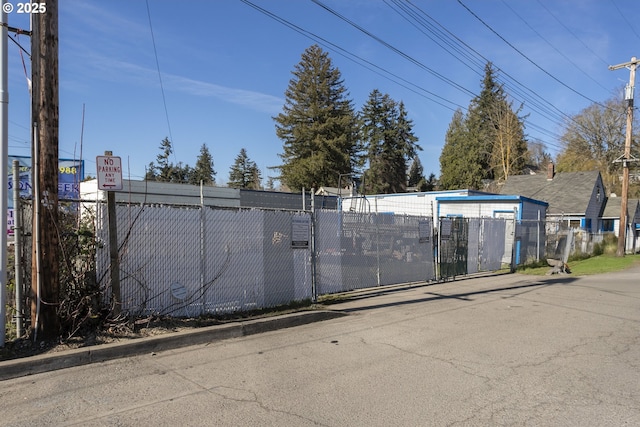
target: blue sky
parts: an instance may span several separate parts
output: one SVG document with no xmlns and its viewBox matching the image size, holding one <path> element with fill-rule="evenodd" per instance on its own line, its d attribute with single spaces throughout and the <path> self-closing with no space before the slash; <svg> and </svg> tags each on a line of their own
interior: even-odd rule
<svg viewBox="0 0 640 427">
<path fill-rule="evenodd" d="M 607 67 L 640 57 L 640 9 L 634 0 L 417 0 L 409 3 L 392 0 L 322 0 L 335 14 L 311 0 L 250 0 L 260 11 L 241 0 L 147 0 L 59 0 L 60 158 L 79 158 L 81 149 L 87 174 L 95 176 L 95 157 L 109 150 L 122 158 L 125 178 L 142 179 L 147 165 L 156 158 L 162 138 L 171 137 L 175 151 L 173 161 L 194 165 L 202 143 L 208 146 L 213 156 L 217 183 L 223 185 L 228 181 L 229 169 L 243 147 L 265 177 L 277 174 L 266 168 L 281 164 L 282 142 L 276 137 L 273 117 L 282 111 L 285 90 L 303 51 L 315 42 L 327 51 L 338 69 L 358 111 L 374 88 L 404 103 L 423 151 L 419 154 L 426 173 L 439 174 L 439 157 L 454 110 L 467 107 L 473 96 L 479 92 L 485 60 L 493 61 L 516 106 L 523 102 L 528 138 L 543 141 L 553 155 L 561 148 L 558 139 L 564 115 L 574 115 L 591 104 L 621 95 L 620 89 L 629 81 L 629 70 L 610 71 Z M 29 96 L 22 60 L 17 45 L 9 40 L 9 154 L 30 155 Z M 29 29 L 28 17 L 13 12 L 7 16 L 11 26 Z M 29 51 L 28 36 L 11 36 Z M 29 58 L 24 56 L 29 71 Z"/>
</svg>

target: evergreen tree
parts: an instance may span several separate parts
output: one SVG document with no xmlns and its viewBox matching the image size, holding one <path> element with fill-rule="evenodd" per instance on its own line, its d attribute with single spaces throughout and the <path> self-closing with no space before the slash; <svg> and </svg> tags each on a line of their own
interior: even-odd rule
<svg viewBox="0 0 640 427">
<path fill-rule="evenodd" d="M 362 125 L 362 139 L 367 147 L 368 168 L 365 178 L 366 191 L 371 194 L 405 192 L 407 183 L 407 162 L 415 157 L 417 150 L 421 149 L 412 130 L 412 121 L 407 118 L 407 114 L 403 103 L 397 103 L 386 94 L 382 95 L 377 89 L 372 91 L 367 102 L 363 107 L 361 115 Z"/>
<path fill-rule="evenodd" d="M 239 153 L 230 169 L 228 186 L 232 188 L 251 189 L 260 190 L 261 174 L 255 162 L 251 161 L 248 156 L 246 151 L 243 147 Z"/>
<path fill-rule="evenodd" d="M 285 94 L 286 98 L 282 113 L 275 117 L 277 135 L 283 142 L 283 153 L 279 155 L 283 161 L 282 165 L 277 167 L 280 171 L 280 181 L 291 190 L 297 191 L 304 187 L 337 186 L 340 174 L 352 173 L 358 160 L 357 122 L 352 103 L 344 86 L 340 71 L 333 66 L 328 54 L 316 44 L 305 50 L 300 61 L 296 66 Z"/>
<path fill-rule="evenodd" d="M 178 162 L 178 163 L 174 165 L 172 163 L 170 170 L 170 178 L 168 182 L 177 183 L 185 183 L 185 184 L 190 182 L 190 177 L 192 176 L 193 170 L 188 164 L 183 164 L 182 162 Z"/>
<path fill-rule="evenodd" d="M 432 191 L 436 190 L 437 185 L 437 181 L 436 176 L 434 173 L 430 173 L 429 177 L 424 181 L 424 185 L 420 184 L 419 185 L 419 191 Z"/>
<path fill-rule="evenodd" d="M 199 155 L 196 160 L 195 168 L 191 172 L 189 179 L 191 184 L 199 185 L 202 181 L 202 185 L 215 185 L 215 177 L 216 173 L 214 169 L 214 162 L 208 148 L 205 144 L 202 144 Z"/>
<path fill-rule="evenodd" d="M 525 137 L 523 119 L 517 115 L 521 108 L 514 112 L 512 105 L 509 101 L 502 85 L 497 83 L 493 67 L 489 62 L 485 67 L 485 73 L 480 94 L 471 101 L 467 114 L 463 116 L 461 112 L 457 111 L 450 126 L 440 159 L 441 171 L 440 189 L 458 189 L 462 188 L 477 189 L 483 188 L 483 180 L 488 179 L 506 180 L 508 176 L 522 173 L 527 161 L 527 142 Z"/>
<path fill-rule="evenodd" d="M 440 164 L 441 174 L 439 182 L 441 190 L 466 189 L 478 189 L 482 187 L 483 168 L 482 164 L 478 161 L 480 148 L 470 137 L 463 114 L 461 110 L 457 110 L 454 115 L 447 131 L 445 138 L 445 142 L 440 157 Z"/>
<path fill-rule="evenodd" d="M 150 162 L 146 168 L 145 176 L 144 179 L 148 181 L 156 181 L 157 173 L 157 168 L 154 162 Z"/>
<path fill-rule="evenodd" d="M 482 176 L 481 179 L 494 179 L 505 180 L 509 175 L 520 174 L 525 167 L 527 146 L 524 130 L 523 118 L 517 115 L 521 108 L 514 112 L 512 105 L 509 101 L 502 85 L 496 81 L 495 70 L 490 62 L 485 67 L 485 73 L 480 94 L 472 100 L 465 120 L 469 136 L 478 147 L 478 160 Z"/>
<path fill-rule="evenodd" d="M 190 177 L 192 173 L 192 169 L 187 165 L 180 162 L 176 164 L 170 161 L 173 151 L 172 144 L 167 137 L 161 141 L 160 149 L 161 153 L 157 155 L 156 160 L 157 164 L 153 162 L 149 164 L 148 169 L 145 174 L 145 180 L 152 181 L 180 183 L 189 183 Z"/>
<path fill-rule="evenodd" d="M 165 182 L 173 182 L 173 180 L 178 174 L 175 166 L 170 160 L 173 150 L 172 143 L 166 136 L 161 142 L 160 147 L 161 153 L 156 156 L 156 163 L 152 162 L 149 165 L 145 178 L 147 180 Z"/>
<path fill-rule="evenodd" d="M 418 156 L 415 156 L 413 161 L 409 172 L 408 185 L 410 187 L 415 187 L 417 191 L 422 192 L 434 191 L 436 187 L 437 180 L 435 174 L 431 173 L 428 178 L 425 178 L 423 171 L 423 167 L 420 161 Z"/>
<path fill-rule="evenodd" d="M 478 158 L 474 161 L 478 163 L 479 168 L 473 168 L 479 170 L 480 174 L 479 180 L 472 180 L 480 182 L 484 179 L 493 179 L 493 170 L 491 163 L 495 133 L 495 124 L 490 115 L 496 110 L 496 106 L 506 98 L 503 87 L 496 82 L 494 70 L 490 62 L 485 67 L 485 71 L 480 94 L 471 101 L 465 120 L 468 136 L 477 147 L 476 151 Z"/>
<path fill-rule="evenodd" d="M 409 171 L 408 182 L 408 187 L 417 187 L 421 180 L 424 180 L 424 172 L 423 167 L 420 160 L 418 156 L 415 156 L 412 163 Z"/>
<path fill-rule="evenodd" d="M 276 191 L 275 184 L 275 179 L 272 177 L 268 177 L 267 182 L 265 188 L 265 190 L 270 191 Z"/>
</svg>

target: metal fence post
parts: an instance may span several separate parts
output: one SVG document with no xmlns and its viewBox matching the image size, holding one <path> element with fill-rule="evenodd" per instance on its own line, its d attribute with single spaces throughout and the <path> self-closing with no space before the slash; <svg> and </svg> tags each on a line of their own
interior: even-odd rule
<svg viewBox="0 0 640 427">
<path fill-rule="evenodd" d="M 518 251 L 517 242 L 517 229 L 518 223 L 516 210 L 514 208 L 513 227 L 513 231 L 511 256 L 510 271 L 511 273 L 515 273 L 517 264 L 516 265 L 516 260 Z"/>
<path fill-rule="evenodd" d="M 310 248 L 311 266 L 311 270 L 312 302 L 316 304 L 317 300 L 316 263 L 317 262 L 316 255 L 316 225 L 315 218 L 316 220 L 315 209 L 315 201 L 314 190 L 312 187 L 311 192 L 311 210 L 310 214 L 311 224 L 311 237 Z"/>
<path fill-rule="evenodd" d="M 200 221 L 200 314 L 203 315 L 205 314 L 205 304 L 206 298 L 205 294 L 206 266 L 205 258 L 206 254 L 205 242 L 205 236 L 206 232 L 205 225 L 205 216 L 206 212 L 202 196 L 202 181 L 201 183 L 201 198 L 200 213 L 199 217 Z"/>
<path fill-rule="evenodd" d="M 14 255 L 15 277 L 15 296 L 16 312 L 15 316 L 16 322 L 16 337 L 19 338 L 23 335 L 23 328 L 22 288 L 23 284 L 22 279 L 22 264 L 21 260 L 22 250 L 22 216 L 20 202 L 20 195 L 19 160 L 13 160 L 13 195 L 14 209 L 13 213 L 14 219 Z"/>
</svg>

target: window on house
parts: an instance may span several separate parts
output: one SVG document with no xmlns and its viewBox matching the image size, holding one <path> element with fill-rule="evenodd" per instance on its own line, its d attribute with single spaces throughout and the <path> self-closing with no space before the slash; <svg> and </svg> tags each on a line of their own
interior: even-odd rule
<svg viewBox="0 0 640 427">
<path fill-rule="evenodd" d="M 614 232 L 614 228 L 615 220 L 611 219 L 605 219 L 603 220 L 602 231 L 605 232 Z"/>
</svg>

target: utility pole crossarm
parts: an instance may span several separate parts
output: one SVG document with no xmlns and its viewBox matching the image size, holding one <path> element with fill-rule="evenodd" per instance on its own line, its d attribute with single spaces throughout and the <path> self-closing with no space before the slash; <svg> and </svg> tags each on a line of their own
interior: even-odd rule
<svg viewBox="0 0 640 427">
<path fill-rule="evenodd" d="M 8 31 L 18 34 L 24 34 L 28 36 L 32 36 L 32 32 L 28 30 L 25 30 L 11 26 L 4 22 L 3 21 L 0 25 L 7 28 Z"/>
<path fill-rule="evenodd" d="M 632 57 L 631 61 L 624 63 L 615 65 L 611 65 L 607 68 L 612 71 L 637 65 L 640 61 L 635 58 L 637 57 Z"/>
</svg>

